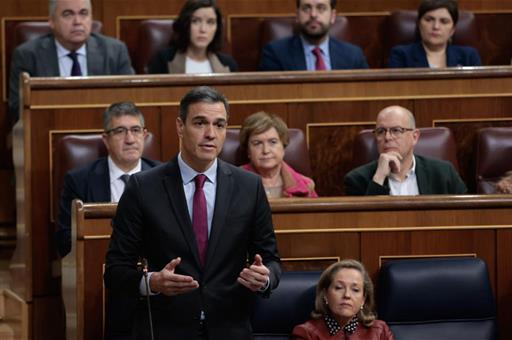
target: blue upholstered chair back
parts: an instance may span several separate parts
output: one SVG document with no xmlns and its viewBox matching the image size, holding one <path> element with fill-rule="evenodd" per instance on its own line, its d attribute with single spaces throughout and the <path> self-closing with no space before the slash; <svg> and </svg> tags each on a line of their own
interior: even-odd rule
<svg viewBox="0 0 512 340">
<path fill-rule="evenodd" d="M 467 339 L 484 340 L 496 339 L 496 308 L 485 262 L 477 258 L 432 258 L 426 259 L 405 260 L 386 262 L 380 270 L 378 290 L 378 317 L 387 322 L 394 334 L 396 340 L 411 339 L 420 340 L 424 339 L 449 340 Z"/>
<path fill-rule="evenodd" d="M 252 319 L 252 323 L 254 340 L 284 340 L 288 340 L 292 331 L 295 326 L 304 322 L 310 318 L 310 314 L 314 307 L 316 285 L 320 276 L 321 272 L 317 271 L 303 272 L 283 272 L 278 288 L 273 292 L 269 298 L 258 297 L 255 302 Z"/>
</svg>

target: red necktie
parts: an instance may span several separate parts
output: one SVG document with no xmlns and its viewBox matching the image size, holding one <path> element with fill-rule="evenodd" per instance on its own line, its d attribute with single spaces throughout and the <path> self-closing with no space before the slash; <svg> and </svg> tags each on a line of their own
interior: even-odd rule
<svg viewBox="0 0 512 340">
<path fill-rule="evenodd" d="M 204 268 L 206 258 L 206 254 L 208 243 L 208 231 L 207 208 L 205 195 L 203 190 L 203 186 L 206 179 L 206 176 L 202 174 L 198 174 L 195 178 L 195 191 L 193 199 L 193 214 L 192 223 L 195 234 L 198 247 L 199 255 L 201 264 Z"/>
<path fill-rule="evenodd" d="M 315 70 L 326 70 L 326 66 L 324 60 L 322 56 L 322 52 L 320 48 L 319 47 L 315 47 L 312 51 L 316 58 L 315 66 Z"/>
</svg>

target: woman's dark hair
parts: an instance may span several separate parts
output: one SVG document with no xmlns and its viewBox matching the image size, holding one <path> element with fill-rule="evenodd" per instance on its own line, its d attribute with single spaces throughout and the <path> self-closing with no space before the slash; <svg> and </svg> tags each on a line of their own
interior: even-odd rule
<svg viewBox="0 0 512 340">
<path fill-rule="evenodd" d="M 457 24 L 459 16 L 457 0 L 423 0 L 420 4 L 417 14 L 417 21 L 415 33 L 416 39 L 417 41 L 421 41 L 421 35 L 419 29 L 419 23 L 423 16 L 428 12 L 442 8 L 446 8 L 450 15 L 453 22 L 454 26 Z"/>
<path fill-rule="evenodd" d="M 171 43 L 174 46 L 181 52 L 185 52 L 190 43 L 190 35 L 191 19 L 193 14 L 197 9 L 210 7 L 214 9 L 217 19 L 217 28 L 212 42 L 208 45 L 207 50 L 214 53 L 220 51 L 222 44 L 223 30 L 222 15 L 218 6 L 217 5 L 215 0 L 187 0 L 180 12 L 178 17 L 173 24 L 173 33 Z"/>
</svg>

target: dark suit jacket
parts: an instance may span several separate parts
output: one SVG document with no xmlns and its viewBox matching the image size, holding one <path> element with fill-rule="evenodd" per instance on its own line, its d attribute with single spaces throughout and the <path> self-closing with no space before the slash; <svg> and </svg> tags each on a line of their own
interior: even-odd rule
<svg viewBox="0 0 512 340">
<path fill-rule="evenodd" d="M 267 44 L 262 51 L 262 56 L 259 67 L 260 71 L 282 71 L 307 70 L 306 59 L 304 53 L 302 41 L 299 35 L 273 41 Z M 360 69 L 369 68 L 366 59 L 360 47 L 354 45 L 346 42 L 339 41 L 330 37 L 329 44 L 329 50 L 332 70 L 343 69 Z"/>
<path fill-rule="evenodd" d="M 168 63 L 174 60 L 177 50 L 174 46 L 172 46 L 159 51 L 151 60 L 148 66 L 148 73 L 153 74 L 165 74 L 169 73 Z M 228 67 L 230 72 L 234 72 L 238 71 L 238 66 L 234 59 L 230 56 L 226 54 L 220 52 L 215 54 L 218 59 L 223 66 Z M 185 69 L 185 65 L 180 65 L 180 68 Z"/>
<path fill-rule="evenodd" d="M 425 50 L 421 42 L 417 42 L 409 45 L 399 45 L 392 48 L 389 59 L 388 67 L 393 68 L 429 67 L 429 66 Z M 454 45 L 449 44 L 446 51 L 448 67 L 463 66 L 481 66 L 481 61 L 477 50 L 473 47 Z"/>
<path fill-rule="evenodd" d="M 69 253 L 71 249 L 71 203 L 73 199 L 79 199 L 85 202 L 111 202 L 111 196 L 109 171 L 107 158 L 103 157 L 83 167 L 70 170 L 65 174 L 63 189 L 60 200 L 57 229 L 55 237 L 59 254 L 63 257 Z M 160 162 L 142 158 L 142 172 L 160 164 Z"/>
<path fill-rule="evenodd" d="M 78 198 L 85 202 L 110 202 L 111 198 L 110 181 L 108 163 L 106 156 L 97 160 L 81 168 L 71 170 L 65 175 L 64 182 L 63 191 L 61 195 L 58 222 L 58 228 L 55 235 L 59 254 L 63 257 L 69 253 L 71 249 L 71 203 L 73 199 Z M 106 307 L 109 312 L 106 322 L 106 333 L 108 338 L 127 338 L 127 335 L 131 333 L 134 313 L 138 299 L 129 300 L 112 292 L 108 296 Z M 150 160 L 142 158 L 141 171 L 147 170 L 155 166 L 160 164 L 160 162 Z"/>
<path fill-rule="evenodd" d="M 156 339 L 196 339 L 200 312 L 205 311 L 209 340 L 226 339 L 251 339 L 250 309 L 255 294 L 237 282 L 237 277 L 248 261 L 252 262 L 255 254 L 261 254 L 264 263 L 270 270 L 270 288 L 266 293 L 277 286 L 280 275 L 279 261 L 270 208 L 259 176 L 245 171 L 218 159 L 216 200 L 208 247 L 205 268 L 201 268 L 195 237 L 187 208 L 178 161 L 175 157 L 170 163 L 133 175 L 118 205 L 117 213 L 113 221 L 113 232 L 106 260 L 105 283 L 109 289 L 121 292 L 127 296 L 139 296 L 139 286 L 142 275 L 134 266 L 140 256 L 147 258 L 150 272 L 160 271 L 169 261 L 179 256 L 183 260 L 176 269 L 176 273 L 193 276 L 199 283 L 200 288 L 188 293 L 169 297 L 162 294 L 151 296 L 151 305 Z M 148 327 L 146 306 L 142 305 L 138 319 L 137 333 L 145 333 L 139 338 L 147 338 Z"/>
<path fill-rule="evenodd" d="M 464 183 L 456 171 L 452 164 L 446 161 L 415 155 L 416 165 L 416 174 L 419 191 L 420 194 L 465 194 L 467 189 Z M 344 177 L 345 194 L 350 195 L 389 195 L 390 191 L 387 178 L 383 186 L 373 182 L 373 177 L 377 168 L 378 161 L 376 160 L 352 170 Z"/>
<path fill-rule="evenodd" d="M 60 74 L 54 35 L 50 33 L 42 37 L 28 41 L 16 48 L 13 53 L 10 75 L 9 90 L 9 109 L 11 117 L 11 122 L 14 124 L 19 118 L 19 97 L 18 90 L 19 76 L 21 72 L 26 72 L 35 77 L 58 77 Z M 87 67 L 89 76 L 102 75 L 122 75 L 134 73 L 126 45 L 121 41 L 96 33 L 92 33 L 86 43 L 87 57 Z"/>
</svg>

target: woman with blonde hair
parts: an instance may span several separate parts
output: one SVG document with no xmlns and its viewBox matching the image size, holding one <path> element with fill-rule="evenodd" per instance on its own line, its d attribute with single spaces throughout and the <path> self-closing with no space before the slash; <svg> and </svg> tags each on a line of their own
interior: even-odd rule
<svg viewBox="0 0 512 340">
<path fill-rule="evenodd" d="M 356 340 L 394 340 L 393 334 L 385 322 L 377 319 L 374 310 L 374 293 L 373 284 L 363 264 L 356 260 L 348 259 L 332 264 L 322 274 L 317 285 L 316 292 L 315 309 L 312 313 L 312 319 L 295 327 L 292 333 L 292 340 L 335 340 L 345 339 Z"/>
</svg>

